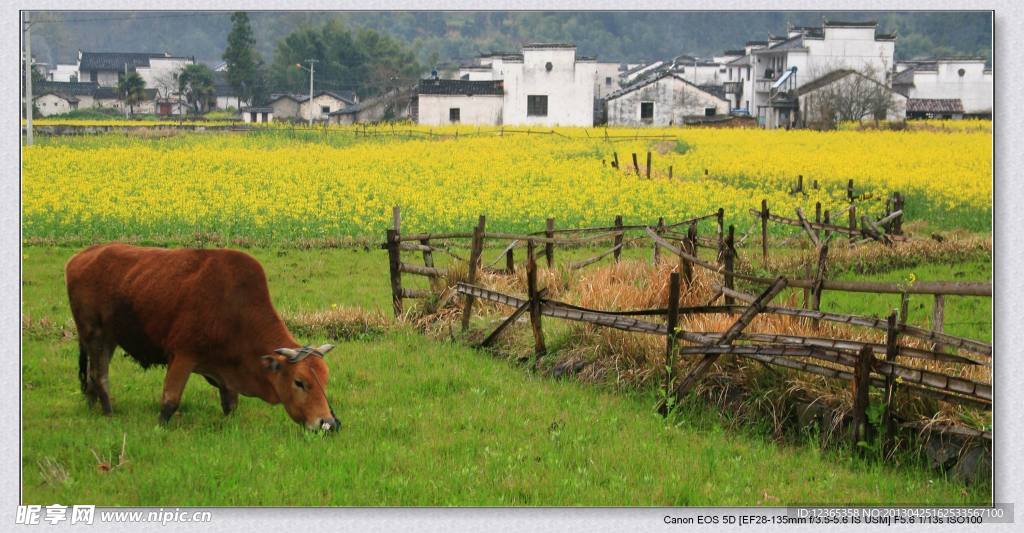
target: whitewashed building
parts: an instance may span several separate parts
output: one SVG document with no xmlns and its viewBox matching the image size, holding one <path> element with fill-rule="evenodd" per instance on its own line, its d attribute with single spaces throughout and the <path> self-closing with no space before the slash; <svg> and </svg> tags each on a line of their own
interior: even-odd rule
<svg viewBox="0 0 1024 533">
<path fill-rule="evenodd" d="M 77 64 L 78 78 L 79 82 L 94 82 L 103 87 L 115 87 L 120 77 L 126 73 L 137 72 L 146 82 L 146 87 L 157 89 L 163 97 L 177 90 L 175 75 L 181 71 L 185 65 L 196 63 L 193 57 L 172 56 L 168 53 L 84 52 L 80 50 Z"/>
<path fill-rule="evenodd" d="M 46 117 L 54 115 L 64 114 L 77 109 L 79 105 L 79 99 L 73 95 L 57 92 L 46 92 L 33 98 L 34 103 L 40 115 Z"/>
<path fill-rule="evenodd" d="M 273 108 L 268 106 L 264 107 L 241 107 L 239 110 L 239 114 L 245 123 L 273 123 Z"/>
<path fill-rule="evenodd" d="M 689 120 L 702 120 L 708 117 L 727 116 L 730 110 L 728 100 L 706 91 L 675 73 L 666 71 L 657 75 L 625 88 L 609 96 L 607 102 L 608 124 L 616 126 L 667 126 L 682 125 Z"/>
<path fill-rule="evenodd" d="M 897 72 L 892 87 L 914 101 L 911 118 L 934 116 L 939 117 L 958 118 L 963 116 L 974 117 L 991 117 L 993 106 L 993 83 L 992 70 L 986 66 L 984 58 L 944 58 L 901 62 L 897 64 Z M 958 105 L 952 101 L 959 101 Z"/>
<path fill-rule="evenodd" d="M 437 126 L 455 124 L 480 125 L 502 125 L 505 93 L 502 80 L 437 80 L 422 80 L 418 85 L 411 115 L 418 124 Z"/>
<path fill-rule="evenodd" d="M 753 77 L 748 108 L 762 126 L 772 128 L 794 123 L 798 103 L 796 99 L 786 96 L 806 83 L 841 69 L 850 69 L 872 77 L 883 84 L 891 84 L 890 76 L 894 66 L 895 35 L 876 34 L 877 25 L 876 21 L 860 22 L 825 21 L 822 27 L 791 27 L 786 39 L 773 38 L 763 44 L 754 41 L 750 51 L 750 65 Z M 746 92 L 738 99 L 744 102 L 748 100 Z"/>
<path fill-rule="evenodd" d="M 358 99 L 351 93 L 344 94 L 333 91 L 322 90 L 315 93 L 311 102 L 308 94 L 281 94 L 271 95 L 269 106 L 273 108 L 273 116 L 279 119 L 307 120 L 320 121 L 326 121 L 331 113 L 352 105 L 356 104 Z"/>
<path fill-rule="evenodd" d="M 57 64 L 46 73 L 47 81 L 58 82 L 78 82 L 78 64 Z"/>
<path fill-rule="evenodd" d="M 497 53 L 479 57 L 480 66 L 490 67 L 490 75 L 475 67 L 459 69 L 461 80 L 420 80 L 416 114 L 418 123 L 429 124 L 466 123 L 553 126 L 590 126 L 594 125 L 597 76 L 597 63 L 595 59 L 577 56 L 575 44 L 536 43 L 524 45 L 521 54 Z M 458 81 L 472 83 L 491 83 L 490 89 L 435 82 Z M 495 99 L 499 82 L 502 91 L 500 113 L 495 112 Z M 433 94 L 432 91 L 451 91 L 458 94 Z M 444 110 L 459 109 L 457 114 L 446 115 Z M 486 91 L 485 99 L 470 100 Z"/>
<path fill-rule="evenodd" d="M 794 122 L 788 125 L 799 127 L 813 127 L 819 124 L 831 124 L 835 118 L 821 115 L 829 109 L 828 102 L 836 100 L 836 95 L 868 92 L 863 88 L 868 86 L 870 91 L 878 91 L 879 98 L 888 96 L 888 104 L 885 116 L 875 116 L 871 111 L 867 111 L 861 116 L 856 118 L 860 120 L 886 120 L 892 122 L 901 122 L 906 119 L 909 99 L 881 82 L 850 69 L 839 69 L 802 85 L 795 93 L 798 101 L 798 110 L 793 117 Z"/>
</svg>

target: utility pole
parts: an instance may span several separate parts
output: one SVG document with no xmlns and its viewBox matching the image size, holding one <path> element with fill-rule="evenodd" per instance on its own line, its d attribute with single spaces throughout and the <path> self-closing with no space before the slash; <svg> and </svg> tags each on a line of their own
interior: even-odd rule
<svg viewBox="0 0 1024 533">
<path fill-rule="evenodd" d="M 33 143 L 33 135 L 32 112 L 33 105 L 32 86 L 32 70 L 31 41 L 29 12 L 25 10 L 24 19 L 24 42 L 25 84 L 24 82 L 25 98 L 26 134 L 26 145 L 30 147 Z"/>
<path fill-rule="evenodd" d="M 295 64 L 297 68 L 309 71 L 310 75 L 310 89 L 308 105 L 309 105 L 309 115 L 308 122 L 310 126 L 312 126 L 313 118 L 313 101 L 314 77 L 315 63 L 319 61 L 315 59 L 306 59 L 310 66 L 307 68 L 300 63 Z"/>
<path fill-rule="evenodd" d="M 125 114 L 125 119 L 129 118 L 129 114 L 128 110 L 129 108 L 127 103 L 128 99 L 128 95 L 129 87 L 127 80 L 128 76 L 128 66 L 126 62 L 124 65 L 124 83 L 125 91 L 124 98 L 122 102 L 124 108 Z"/>
</svg>

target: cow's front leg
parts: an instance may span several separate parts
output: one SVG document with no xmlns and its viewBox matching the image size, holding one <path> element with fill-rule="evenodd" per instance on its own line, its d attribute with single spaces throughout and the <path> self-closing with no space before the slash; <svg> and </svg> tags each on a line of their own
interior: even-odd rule
<svg viewBox="0 0 1024 533">
<path fill-rule="evenodd" d="M 181 397 L 190 375 L 195 368 L 195 361 L 190 355 L 178 354 L 170 358 L 164 383 L 161 401 L 160 420 L 162 424 L 168 422 L 180 404 Z"/>
<path fill-rule="evenodd" d="M 224 386 L 219 386 L 220 399 L 224 415 L 229 415 L 237 406 L 239 396 L 237 392 L 230 390 Z"/>
</svg>

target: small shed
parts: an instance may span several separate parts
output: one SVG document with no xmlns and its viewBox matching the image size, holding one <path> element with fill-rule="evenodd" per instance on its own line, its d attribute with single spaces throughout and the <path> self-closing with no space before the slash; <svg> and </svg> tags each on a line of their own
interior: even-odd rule
<svg viewBox="0 0 1024 533">
<path fill-rule="evenodd" d="M 269 106 L 265 107 L 243 107 L 239 110 L 242 120 L 246 123 L 269 123 L 273 122 L 274 108 Z"/>
<path fill-rule="evenodd" d="M 36 96 L 34 100 L 36 108 L 43 117 L 62 114 L 78 109 L 79 99 L 72 95 L 54 92 L 48 92 L 43 94 Z"/>
<path fill-rule="evenodd" d="M 964 111 L 961 99 L 934 99 L 912 98 L 907 101 L 907 117 L 912 119 L 925 118 L 962 119 Z"/>
</svg>

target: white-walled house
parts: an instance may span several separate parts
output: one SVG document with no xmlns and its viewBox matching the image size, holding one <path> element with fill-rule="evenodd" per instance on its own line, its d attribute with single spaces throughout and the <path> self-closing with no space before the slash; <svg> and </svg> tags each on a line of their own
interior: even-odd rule
<svg viewBox="0 0 1024 533">
<path fill-rule="evenodd" d="M 71 82 L 78 81 L 78 64 L 57 64 L 46 73 L 47 80 L 55 82 Z"/>
<path fill-rule="evenodd" d="M 33 98 L 34 103 L 40 115 L 44 117 L 66 113 L 78 109 L 79 99 L 72 95 L 56 92 L 46 92 Z"/>
<path fill-rule="evenodd" d="M 178 93 L 178 76 L 186 66 L 195 63 L 194 58 L 188 57 L 175 57 L 169 56 L 150 57 L 147 64 L 137 66 L 135 70 L 146 83 L 146 88 L 156 89 L 160 97 L 167 98 Z"/>
<path fill-rule="evenodd" d="M 880 91 L 879 95 L 887 95 L 889 102 L 885 117 L 876 117 L 869 111 L 857 119 L 864 120 L 884 119 L 890 122 L 901 122 L 907 118 L 908 98 L 880 82 L 851 69 L 839 69 L 805 84 L 795 91 L 798 102 L 798 111 L 791 117 L 793 122 L 778 125 L 782 127 L 787 126 L 805 127 L 819 125 L 831 125 L 834 117 L 821 116 L 828 108 L 827 103 L 835 100 L 836 95 L 855 93 L 864 94 L 867 90 Z"/>
<path fill-rule="evenodd" d="M 502 116 L 505 124 L 519 125 L 566 126 L 592 126 L 594 122 L 594 86 L 596 79 L 596 59 L 577 57 L 575 44 L 526 44 L 521 57 L 505 56 L 495 70 L 495 79 L 503 80 L 505 93 Z"/>
<path fill-rule="evenodd" d="M 666 71 L 660 74 L 625 88 L 609 96 L 607 102 L 608 124 L 616 126 L 638 126 L 642 125 L 661 126 L 682 125 L 689 118 L 729 115 L 729 101 L 704 90 L 675 73 Z"/>
<path fill-rule="evenodd" d="M 417 109 L 414 114 L 419 122 L 425 124 L 444 124 L 453 122 L 456 115 L 447 115 L 445 109 L 459 109 L 457 122 L 480 124 L 590 126 L 594 125 L 596 86 L 598 82 L 596 59 L 577 56 L 575 44 L 562 44 L 535 43 L 524 45 L 520 54 L 497 53 L 480 56 L 479 64 L 490 68 L 489 80 L 482 69 L 463 67 L 460 73 L 470 79 L 454 80 L 420 80 Z M 502 91 L 500 113 L 495 112 L 496 88 L 488 90 L 468 86 L 450 85 L 451 89 L 431 87 L 431 82 L 457 81 L 473 83 L 499 83 Z M 468 99 L 467 91 L 477 95 L 487 91 L 487 97 L 483 102 Z M 459 97 L 458 105 L 437 103 L 435 96 L 443 96 L 446 102 L 452 102 L 453 97 Z M 432 95 L 429 91 L 451 91 L 459 94 Z"/>
<path fill-rule="evenodd" d="M 103 87 L 115 87 L 120 77 L 126 72 L 137 72 L 146 82 L 147 88 L 161 88 L 174 83 L 173 74 L 180 71 L 184 66 L 195 62 L 193 58 L 172 56 L 168 53 L 84 52 L 80 50 L 77 65 L 79 82 L 94 82 Z M 162 89 L 161 95 L 166 95 Z"/>
<path fill-rule="evenodd" d="M 324 121 L 328 120 L 330 113 L 358 103 L 354 94 L 343 94 L 333 91 L 322 90 L 315 93 L 311 102 L 308 94 L 285 94 L 271 95 L 269 106 L 273 108 L 273 116 L 279 119 L 310 120 L 311 116 L 313 121 Z"/>
<path fill-rule="evenodd" d="M 877 23 L 873 21 L 863 22 L 825 21 L 821 27 L 792 27 L 786 39 L 771 39 L 765 46 L 752 49 L 750 64 L 754 78 L 750 99 L 750 111 L 765 127 L 779 127 L 793 122 L 798 105 L 796 99 L 779 96 L 800 88 L 803 84 L 840 69 L 853 70 L 872 77 L 884 84 L 892 82 L 889 78 L 894 67 L 895 35 L 876 34 Z"/>
<path fill-rule="evenodd" d="M 984 58 L 943 58 L 902 62 L 897 65 L 898 72 L 893 82 L 893 88 L 915 101 L 913 116 L 948 116 L 957 115 L 979 117 L 991 117 L 993 108 L 993 83 L 992 70 L 986 67 Z M 959 106 L 947 101 L 958 100 Z M 937 102 L 928 103 L 929 99 Z"/>
<path fill-rule="evenodd" d="M 483 125 L 499 125 L 503 123 L 503 102 L 505 94 L 502 80 L 451 80 L 421 80 L 417 88 L 412 112 L 413 118 L 419 124 L 438 126 L 452 124 Z"/>
</svg>

